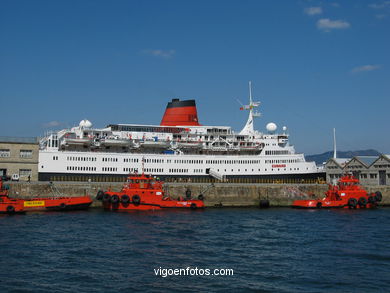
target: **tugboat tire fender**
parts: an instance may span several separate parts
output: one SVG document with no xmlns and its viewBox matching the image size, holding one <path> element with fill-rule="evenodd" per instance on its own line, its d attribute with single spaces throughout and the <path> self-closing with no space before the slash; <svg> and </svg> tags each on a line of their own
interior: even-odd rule
<svg viewBox="0 0 390 293">
<path fill-rule="evenodd" d="M 130 201 L 130 197 L 126 194 L 125 194 L 121 196 L 121 202 L 124 203 L 129 203 Z"/>
<path fill-rule="evenodd" d="M 382 200 L 382 193 L 380 191 L 376 191 L 375 194 L 375 198 L 377 202 L 383 201 Z"/>
<path fill-rule="evenodd" d="M 195 203 L 191 203 L 190 208 L 193 210 L 197 209 L 197 205 Z"/>
<path fill-rule="evenodd" d="M 103 202 L 109 202 L 111 198 L 110 194 L 106 193 L 105 193 L 102 198 Z"/>
<path fill-rule="evenodd" d="M 365 197 L 361 197 L 358 202 L 360 207 L 365 207 L 367 203 L 367 199 Z"/>
<path fill-rule="evenodd" d="M 355 198 L 350 198 L 348 201 L 348 206 L 351 208 L 356 208 L 358 202 L 357 201 Z"/>
<path fill-rule="evenodd" d="M 7 209 L 7 213 L 14 213 L 15 211 L 15 210 L 14 206 L 10 205 L 8 207 L 7 205 L 6 211 Z"/>
<path fill-rule="evenodd" d="M 111 203 L 115 204 L 119 203 L 119 199 L 120 200 L 118 195 L 114 194 L 113 196 L 112 194 L 110 201 L 111 199 Z"/>
<path fill-rule="evenodd" d="M 317 202 L 316 207 L 319 209 L 323 208 L 322 207 L 322 202 Z"/>
<path fill-rule="evenodd" d="M 140 196 L 136 194 L 137 195 L 134 195 L 132 196 L 132 200 L 133 204 L 137 206 L 138 205 L 140 204 L 141 200 Z"/>
</svg>

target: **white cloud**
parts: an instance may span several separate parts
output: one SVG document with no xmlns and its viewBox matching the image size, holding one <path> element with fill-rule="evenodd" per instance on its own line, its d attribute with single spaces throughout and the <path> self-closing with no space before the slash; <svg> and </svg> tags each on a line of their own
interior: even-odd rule
<svg viewBox="0 0 390 293">
<path fill-rule="evenodd" d="M 304 13 L 308 15 L 315 15 L 322 14 L 322 8 L 320 7 L 309 7 L 304 9 Z"/>
<path fill-rule="evenodd" d="M 331 20 L 327 18 L 325 18 L 317 21 L 317 28 L 324 31 L 329 32 L 330 30 L 337 29 L 346 29 L 350 27 L 351 26 L 348 22 L 340 20 Z"/>
<path fill-rule="evenodd" d="M 44 128 L 48 128 L 57 127 L 61 125 L 63 123 L 61 123 L 57 121 L 51 121 L 47 123 L 45 123 L 42 125 Z"/>
<path fill-rule="evenodd" d="M 176 51 L 172 49 L 170 50 L 152 49 L 146 49 L 142 51 L 143 53 L 151 56 L 164 58 L 166 59 L 171 58 L 175 55 Z"/>
<path fill-rule="evenodd" d="M 379 69 L 382 66 L 378 65 L 366 65 L 362 66 L 356 67 L 351 70 L 352 73 L 357 73 L 371 71 Z"/>
<path fill-rule="evenodd" d="M 387 7 L 390 7 L 390 1 L 384 1 L 380 3 L 376 3 L 370 4 L 367 6 L 374 9 L 383 9 Z"/>
<path fill-rule="evenodd" d="M 382 19 L 386 18 L 386 15 L 384 14 L 378 14 L 374 16 L 378 19 Z"/>
</svg>

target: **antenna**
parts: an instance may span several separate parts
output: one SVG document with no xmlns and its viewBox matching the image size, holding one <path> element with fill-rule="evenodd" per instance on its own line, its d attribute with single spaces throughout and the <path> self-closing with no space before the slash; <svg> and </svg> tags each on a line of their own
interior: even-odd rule
<svg viewBox="0 0 390 293">
<path fill-rule="evenodd" d="M 333 134 L 334 138 L 333 136 L 334 142 L 334 151 L 333 158 L 335 159 L 337 158 L 336 145 L 336 129 L 334 128 L 333 130 Z"/>
<path fill-rule="evenodd" d="M 252 90 L 251 81 L 249 81 L 249 91 L 250 105 L 252 104 Z"/>
</svg>

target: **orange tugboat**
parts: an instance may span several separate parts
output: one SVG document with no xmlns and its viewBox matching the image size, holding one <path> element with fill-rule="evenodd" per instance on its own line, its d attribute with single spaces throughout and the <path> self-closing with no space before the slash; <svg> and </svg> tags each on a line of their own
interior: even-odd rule
<svg viewBox="0 0 390 293">
<path fill-rule="evenodd" d="M 18 213 L 22 213 L 30 211 L 62 211 L 83 209 L 87 209 L 91 205 L 92 201 L 89 196 L 69 197 L 55 197 L 41 198 L 21 199 L 9 198 L 8 193 L 8 186 L 4 186 L 2 181 L 0 177 L 0 213 L 6 213 L 11 214 Z"/>
<path fill-rule="evenodd" d="M 152 176 L 143 173 L 141 174 L 133 174 L 129 176 L 127 181 L 120 192 L 114 192 L 110 190 L 106 191 L 99 191 L 97 194 L 96 199 L 102 201 L 103 207 L 108 210 L 154 210 L 168 208 L 189 208 L 191 209 L 204 208 L 203 195 L 199 195 L 197 199 L 191 199 L 191 193 L 188 189 L 186 192 L 186 199 L 182 198 L 175 200 L 164 194 L 163 188 L 163 182 L 155 180 Z"/>
<path fill-rule="evenodd" d="M 336 185 L 330 185 L 323 199 L 299 200 L 294 201 L 292 206 L 295 208 L 347 208 L 351 209 L 362 208 L 371 208 L 376 207 L 378 202 L 382 201 L 382 194 L 378 191 L 370 194 L 360 186 L 358 179 L 351 175 L 346 175 L 341 177 Z"/>
</svg>

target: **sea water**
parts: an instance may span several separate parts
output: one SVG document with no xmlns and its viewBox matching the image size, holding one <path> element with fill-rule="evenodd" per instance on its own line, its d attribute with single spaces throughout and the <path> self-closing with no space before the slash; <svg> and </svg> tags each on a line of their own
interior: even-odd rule
<svg viewBox="0 0 390 293">
<path fill-rule="evenodd" d="M 370 210 L 299 210 L 282 208 L 278 209 L 234 209 L 225 208 L 198 210 L 169 210 L 150 212 L 107 212 L 97 209 L 87 211 L 34 213 L 24 215 L 0 216 L 0 292 L 216 292 L 388 292 L 390 276 L 390 208 L 381 208 Z"/>
</svg>

